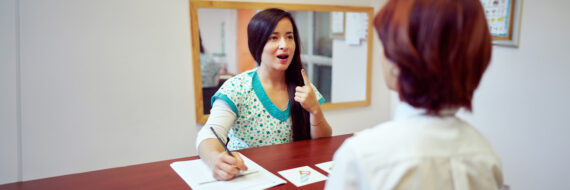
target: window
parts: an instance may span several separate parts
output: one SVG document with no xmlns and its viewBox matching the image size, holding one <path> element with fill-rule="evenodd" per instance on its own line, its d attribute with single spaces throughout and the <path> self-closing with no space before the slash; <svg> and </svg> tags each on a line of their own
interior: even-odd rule
<svg viewBox="0 0 570 190">
<path fill-rule="evenodd" d="M 330 12 L 297 12 L 291 11 L 297 25 L 299 33 L 299 38 L 301 42 L 301 59 L 304 67 L 309 75 L 310 80 L 325 98 L 326 102 L 330 102 L 331 93 L 332 53 L 332 40 L 330 32 Z"/>
</svg>

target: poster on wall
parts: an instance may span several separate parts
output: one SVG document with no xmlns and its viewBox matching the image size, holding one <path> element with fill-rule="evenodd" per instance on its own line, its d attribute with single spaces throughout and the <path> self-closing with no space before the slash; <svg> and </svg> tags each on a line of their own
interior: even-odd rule
<svg viewBox="0 0 570 190">
<path fill-rule="evenodd" d="M 345 25 L 345 16 L 344 12 L 336 11 L 338 12 L 331 12 L 331 35 L 334 37 L 344 37 L 344 35 L 345 29 L 344 31 Z"/>
<path fill-rule="evenodd" d="M 500 45 L 518 47 L 518 34 L 520 22 L 520 11 L 522 0 L 481 0 L 482 5 L 487 19 L 489 30 L 491 34 L 493 41 L 493 45 Z"/>
</svg>

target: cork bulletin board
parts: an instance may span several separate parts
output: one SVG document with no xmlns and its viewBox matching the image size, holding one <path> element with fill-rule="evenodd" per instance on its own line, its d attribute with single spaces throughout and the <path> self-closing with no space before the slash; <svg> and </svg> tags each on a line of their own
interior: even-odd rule
<svg viewBox="0 0 570 190">
<path fill-rule="evenodd" d="M 518 34 L 520 22 L 520 13 L 522 0 L 481 0 L 482 6 L 483 6 L 489 27 L 489 29 L 493 39 L 493 44 L 498 45 L 502 45 L 509 46 L 518 47 L 518 40 L 519 36 Z"/>
</svg>

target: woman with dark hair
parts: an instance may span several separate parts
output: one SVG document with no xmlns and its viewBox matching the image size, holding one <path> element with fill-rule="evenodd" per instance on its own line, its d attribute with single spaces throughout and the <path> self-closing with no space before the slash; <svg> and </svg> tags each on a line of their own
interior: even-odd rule
<svg viewBox="0 0 570 190">
<path fill-rule="evenodd" d="M 302 66 L 300 55 L 300 47 L 298 31 L 292 16 L 288 12 L 278 9 L 266 9 L 256 14 L 248 24 L 248 43 L 250 52 L 257 63 L 258 67 L 238 75 L 225 82 L 212 98 L 212 107 L 210 117 L 198 135 L 196 144 L 200 157 L 213 171 L 213 175 L 216 179 L 223 180 L 231 179 L 242 170 L 248 170 L 238 153 L 231 156 L 224 152 L 224 148 L 218 141 L 211 131 L 210 126 L 223 139 L 229 138 L 227 145 L 230 150 L 236 150 L 308 139 L 331 136 L 332 130 L 325 118 L 320 107 L 324 100 L 321 94 L 310 83 Z"/>
<path fill-rule="evenodd" d="M 389 89 L 398 92 L 401 102 L 395 112 L 393 120 L 363 131 L 345 141 L 335 154 L 333 160 L 335 164 L 326 185 L 326 189 L 435 189 L 439 190 L 454 189 L 498 189 L 503 187 L 503 180 L 500 160 L 489 141 L 469 124 L 455 116 L 460 107 L 471 111 L 473 95 L 490 60 L 491 54 L 491 38 L 482 6 L 479 0 L 388 0 L 386 4 L 377 14 L 374 19 L 374 26 L 384 48 L 382 54 L 382 65 L 385 82 Z"/>
</svg>

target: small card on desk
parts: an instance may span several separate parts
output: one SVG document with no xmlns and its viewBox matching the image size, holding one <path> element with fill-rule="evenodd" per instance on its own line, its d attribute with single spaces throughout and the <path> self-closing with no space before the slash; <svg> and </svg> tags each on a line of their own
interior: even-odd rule
<svg viewBox="0 0 570 190">
<path fill-rule="evenodd" d="M 278 173 L 292 183 L 297 187 L 313 183 L 325 180 L 328 178 L 326 176 L 322 174 L 308 166 L 302 166 L 304 167 L 300 167 L 282 171 L 279 171 Z"/>
<path fill-rule="evenodd" d="M 333 165 L 334 165 L 332 161 L 328 161 L 330 162 L 325 162 L 318 164 L 314 165 L 316 166 L 328 173 L 330 174 L 331 170 L 332 172 Z"/>
<path fill-rule="evenodd" d="M 201 160 L 179 161 L 175 162 L 170 165 L 181 178 L 193 189 L 264 189 L 286 183 L 286 181 L 278 177 L 257 164 L 245 156 L 241 155 L 242 158 L 248 168 L 248 170 L 241 173 L 233 179 L 229 181 L 219 181 L 213 178 L 211 169 Z"/>
</svg>

